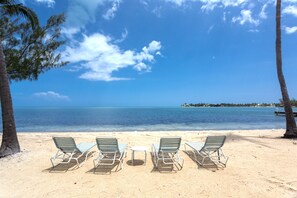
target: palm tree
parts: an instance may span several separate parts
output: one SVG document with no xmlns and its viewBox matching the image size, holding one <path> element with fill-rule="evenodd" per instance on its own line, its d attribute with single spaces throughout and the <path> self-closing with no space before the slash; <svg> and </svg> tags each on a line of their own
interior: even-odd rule
<svg viewBox="0 0 297 198">
<path fill-rule="evenodd" d="M 282 98 L 284 103 L 284 107 L 286 115 L 286 131 L 284 135 L 285 138 L 288 138 L 297 137 L 297 131 L 295 119 L 293 113 L 292 106 L 291 108 L 290 100 L 285 80 L 282 69 L 282 57 L 281 36 L 281 0 L 277 0 L 276 9 L 276 57 L 277 73 L 280 86 L 282 95 Z"/>
<path fill-rule="evenodd" d="M 2 142 L 0 149 L 0 158 L 9 155 L 20 152 L 20 148 L 17 136 L 13 110 L 12 100 L 11 96 L 9 83 L 8 76 L 6 69 L 6 64 L 4 55 L 3 51 L 2 42 L 3 38 L 0 37 L 0 94 L 2 114 L 2 123 L 3 127 Z M 0 11 L 11 16 L 21 16 L 30 21 L 32 28 L 34 29 L 39 26 L 38 16 L 30 9 L 26 7 L 21 4 L 17 4 L 12 0 L 0 0 Z"/>
</svg>

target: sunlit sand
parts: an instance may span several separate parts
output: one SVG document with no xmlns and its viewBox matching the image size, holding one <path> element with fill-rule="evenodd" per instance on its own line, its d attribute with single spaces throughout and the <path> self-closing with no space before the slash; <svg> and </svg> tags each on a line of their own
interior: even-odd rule
<svg viewBox="0 0 297 198">
<path fill-rule="evenodd" d="M 297 158 L 297 146 L 294 141 L 280 138 L 285 130 L 262 130 L 224 131 L 158 132 L 129 132 L 89 133 L 85 132 L 75 133 L 19 133 L 19 139 L 22 149 L 21 153 L 0 160 L 0 197 L 124 197 L 256 197 L 297 197 L 297 174 L 296 170 Z M 93 158 L 98 155 L 97 147 L 93 148 L 94 154 L 79 168 L 74 167 L 75 163 L 59 166 L 52 170 L 50 159 L 56 151 L 52 136 L 70 136 L 75 138 L 76 142 L 95 142 L 95 136 L 108 136 L 117 137 L 120 142 L 124 142 L 131 146 L 146 146 L 150 149 L 151 144 L 159 141 L 160 137 L 173 135 L 182 137 L 181 155 L 185 160 L 183 169 L 178 172 L 175 168 L 171 171 L 160 172 L 154 168 L 149 152 L 146 164 L 143 164 L 144 156 L 142 152 L 136 154 L 133 167 L 131 161 L 131 150 L 129 150 L 122 170 L 115 172 L 116 166 L 111 170 L 107 166 L 93 172 Z M 224 134 L 228 136 L 223 149 L 224 153 L 230 157 L 226 168 L 204 167 L 198 166 L 184 151 L 184 143 L 188 141 L 204 141 L 206 136 L 212 134 Z"/>
</svg>

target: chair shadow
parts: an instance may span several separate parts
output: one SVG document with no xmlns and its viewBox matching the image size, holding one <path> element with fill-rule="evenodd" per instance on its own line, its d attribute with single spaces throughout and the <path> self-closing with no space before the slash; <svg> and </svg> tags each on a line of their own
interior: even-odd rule
<svg viewBox="0 0 297 198">
<path fill-rule="evenodd" d="M 197 164 L 197 167 L 198 169 L 203 168 L 207 170 L 209 170 L 213 172 L 217 171 L 218 170 L 223 168 L 219 165 L 215 163 L 209 159 L 205 159 L 205 165 L 203 165 L 203 166 L 198 163 L 195 159 L 195 154 L 193 150 L 189 151 L 183 151 L 191 160 Z M 198 155 L 196 155 L 196 159 L 199 161 L 202 161 L 202 157 Z"/>
<path fill-rule="evenodd" d="M 116 162 L 112 165 L 99 165 L 95 168 L 93 168 L 87 171 L 86 173 L 90 173 L 100 175 L 109 175 L 113 172 L 117 172 L 121 170 L 120 166 L 120 162 Z M 116 170 L 113 170 L 114 169 Z"/>
<path fill-rule="evenodd" d="M 80 167 L 78 167 L 76 162 L 70 161 L 72 162 L 70 162 L 66 164 L 59 164 L 53 167 L 49 167 L 49 168 L 43 170 L 42 172 L 57 173 L 61 173 L 65 172 L 64 173 L 68 171 L 72 171 L 77 169 Z"/>
<path fill-rule="evenodd" d="M 153 165 L 153 170 L 152 168 L 151 173 L 156 172 L 158 172 L 164 174 L 171 174 L 176 173 L 179 171 L 174 168 L 175 166 L 172 164 L 165 164 L 161 161 L 159 161 L 158 165 L 157 163 L 157 168 L 154 164 L 154 159 L 153 154 L 154 153 L 150 152 L 151 158 Z"/>
<path fill-rule="evenodd" d="M 62 163 L 55 165 L 57 166 L 47 168 L 47 169 L 42 170 L 42 172 L 57 173 L 64 173 L 68 171 L 72 171 L 77 169 L 83 165 L 85 161 L 86 161 L 93 156 L 94 152 L 95 153 L 97 152 L 93 151 L 88 155 L 88 158 L 86 155 L 86 154 L 82 156 L 78 159 L 79 165 L 79 167 L 77 164 L 75 160 L 71 160 L 69 163 L 61 164 Z M 69 161 L 68 160 L 68 158 L 66 158 L 63 162 Z M 86 156 L 87 158 L 86 160 Z"/>
</svg>

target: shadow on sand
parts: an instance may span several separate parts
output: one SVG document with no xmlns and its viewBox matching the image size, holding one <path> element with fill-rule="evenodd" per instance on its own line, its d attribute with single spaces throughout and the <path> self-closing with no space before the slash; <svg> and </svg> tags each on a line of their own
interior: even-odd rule
<svg viewBox="0 0 297 198">
<path fill-rule="evenodd" d="M 95 167 L 87 171 L 86 173 L 89 173 L 101 175 L 109 175 L 113 172 L 117 172 L 121 170 L 120 166 L 120 162 L 116 162 L 112 165 L 98 165 L 95 169 Z"/>
<path fill-rule="evenodd" d="M 157 166 L 154 165 L 154 159 L 153 154 L 154 153 L 150 152 L 151 159 L 153 163 L 153 170 L 152 168 L 151 173 L 157 172 L 162 173 L 168 174 L 172 174 L 176 173 L 180 170 L 179 167 L 173 164 L 165 164 L 161 161 L 158 162 Z"/>
<path fill-rule="evenodd" d="M 216 172 L 216 171 L 221 169 L 224 170 L 222 169 L 224 168 L 219 165 L 215 163 L 209 159 L 205 158 L 207 159 L 204 160 L 205 164 L 204 166 L 200 165 L 195 159 L 195 154 L 193 150 L 189 150 L 186 152 L 187 151 L 183 151 L 191 160 L 197 164 L 197 168 L 199 169 L 200 168 L 204 168 L 206 170 L 213 171 L 211 172 Z M 200 161 L 202 161 L 202 156 L 196 155 L 196 159 Z"/>
<path fill-rule="evenodd" d="M 68 163 L 60 163 L 52 167 L 42 170 L 42 172 L 57 173 L 61 173 L 69 171 L 72 171 L 77 169 L 82 166 L 85 162 L 87 160 L 92 157 L 92 156 L 97 152 L 93 151 L 88 155 L 88 158 L 86 159 L 87 156 L 85 155 L 82 156 L 78 159 L 79 165 L 77 164 L 75 160 L 72 160 Z M 67 158 L 62 161 L 63 162 L 67 162 L 68 160 L 68 158 Z"/>
</svg>

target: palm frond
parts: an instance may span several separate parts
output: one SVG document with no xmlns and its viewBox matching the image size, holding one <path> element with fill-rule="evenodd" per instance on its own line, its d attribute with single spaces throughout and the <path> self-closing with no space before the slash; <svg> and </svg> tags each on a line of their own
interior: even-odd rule
<svg viewBox="0 0 297 198">
<path fill-rule="evenodd" d="M 6 4 L 15 4 L 15 1 L 13 0 L 0 0 L 0 4 L 4 4 L 2 5 L 1 6 L 1 7 Z"/>
<path fill-rule="evenodd" d="M 32 29 L 34 29 L 37 27 L 39 27 L 39 21 L 37 16 L 34 11 L 27 7 L 22 5 L 23 4 L 12 4 L 8 3 L 8 4 L 1 5 L 1 8 L 6 11 L 9 15 L 13 15 L 22 16 L 31 22 Z M 0 0 L 1 1 L 15 2 L 13 0 Z"/>
</svg>

